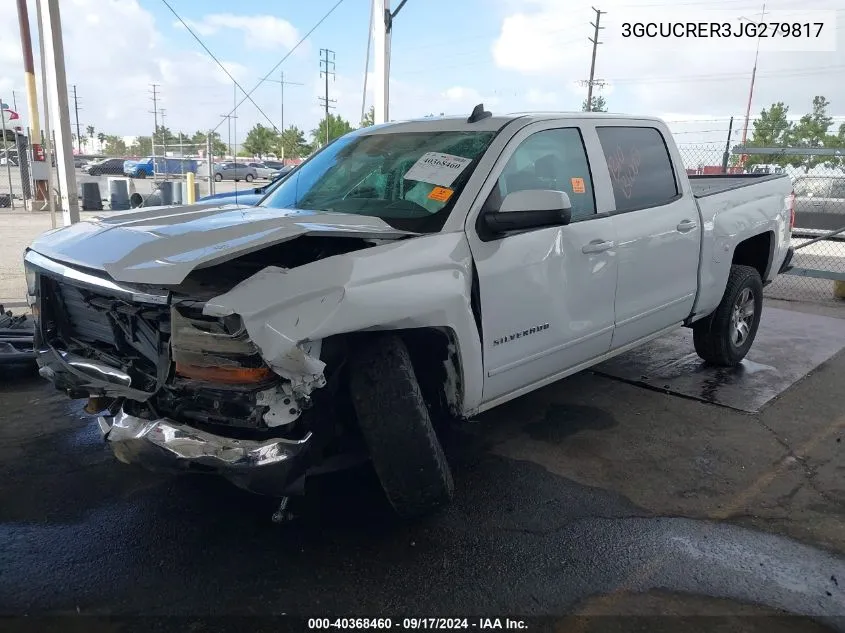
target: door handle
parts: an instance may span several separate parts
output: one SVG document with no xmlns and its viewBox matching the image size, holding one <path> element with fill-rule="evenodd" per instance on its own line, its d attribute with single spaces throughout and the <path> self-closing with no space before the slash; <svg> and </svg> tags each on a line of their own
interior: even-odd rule
<svg viewBox="0 0 845 633">
<path fill-rule="evenodd" d="M 814 206 L 823 206 L 824 203 L 820 201 L 815 201 L 811 203 L 813 207 Z"/>
<path fill-rule="evenodd" d="M 582 253 L 587 254 L 604 252 L 614 247 L 615 243 L 613 241 L 595 240 L 582 247 Z"/>
<path fill-rule="evenodd" d="M 697 227 L 697 222 L 690 220 L 684 220 L 678 224 L 676 228 L 680 232 L 687 232 L 692 230 Z"/>
</svg>

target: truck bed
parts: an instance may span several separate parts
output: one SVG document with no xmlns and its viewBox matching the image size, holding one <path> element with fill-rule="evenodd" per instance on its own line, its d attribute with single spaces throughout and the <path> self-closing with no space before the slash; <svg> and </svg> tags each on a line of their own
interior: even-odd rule
<svg viewBox="0 0 845 633">
<path fill-rule="evenodd" d="M 759 183 L 765 181 L 774 180 L 780 178 L 788 178 L 787 174 L 749 174 L 733 175 L 729 174 L 727 175 L 695 175 L 689 176 L 689 179 L 693 193 L 696 198 L 702 198 L 719 193 L 744 187 Z"/>
</svg>

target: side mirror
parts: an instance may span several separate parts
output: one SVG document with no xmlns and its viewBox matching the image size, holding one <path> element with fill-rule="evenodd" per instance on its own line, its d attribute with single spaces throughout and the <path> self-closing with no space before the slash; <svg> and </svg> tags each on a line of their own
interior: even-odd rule
<svg viewBox="0 0 845 633">
<path fill-rule="evenodd" d="M 486 229 L 495 234 L 511 231 L 566 225 L 571 221 L 572 206 L 568 194 L 562 191 L 548 190 L 525 190 L 508 193 L 502 202 L 498 211 L 488 211 L 482 215 Z"/>
</svg>

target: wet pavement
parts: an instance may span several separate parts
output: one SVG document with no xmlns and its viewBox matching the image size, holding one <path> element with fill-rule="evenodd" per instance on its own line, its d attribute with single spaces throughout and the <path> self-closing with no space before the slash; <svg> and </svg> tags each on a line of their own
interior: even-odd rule
<svg viewBox="0 0 845 633">
<path fill-rule="evenodd" d="M 763 311 L 759 333 L 750 352 L 739 367 L 728 369 L 710 367 L 694 353 L 691 330 L 683 329 L 597 366 L 595 372 L 662 391 L 749 412 L 759 411 L 766 403 L 845 347 L 845 328 L 841 319 L 817 315 L 803 315 L 798 319 L 794 311 L 770 308 Z"/>
<path fill-rule="evenodd" d="M 454 431 L 445 439 L 456 481 L 456 502 L 438 515 L 414 524 L 394 519 L 368 466 L 313 481 L 306 497 L 292 503 L 298 519 L 280 527 L 269 520 L 275 504 L 212 478 L 159 476 L 116 462 L 101 442 L 95 421 L 33 375 L 0 378 L 0 614 L 142 614 L 188 616 L 286 614 L 557 615 L 577 613 L 792 613 L 814 616 L 819 623 L 761 624 L 761 631 L 845 630 L 845 470 L 842 445 L 845 427 L 840 397 L 845 354 L 839 353 L 753 415 L 669 395 L 586 372 L 505 405 Z"/>
</svg>

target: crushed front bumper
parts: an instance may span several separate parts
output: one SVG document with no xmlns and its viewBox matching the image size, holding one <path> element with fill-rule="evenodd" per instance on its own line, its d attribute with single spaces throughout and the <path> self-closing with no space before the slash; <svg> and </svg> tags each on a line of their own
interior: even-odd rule
<svg viewBox="0 0 845 633">
<path fill-rule="evenodd" d="M 118 460 L 128 464 L 136 464 L 157 472 L 204 472 L 223 476 L 239 487 L 255 493 L 273 496 L 285 496 L 291 483 L 300 473 L 311 439 L 311 432 L 299 440 L 276 438 L 264 440 L 247 440 L 224 437 L 193 428 L 165 418 L 149 420 L 127 414 L 122 409 L 113 416 L 107 415 L 98 417 L 100 428 Z"/>
</svg>

